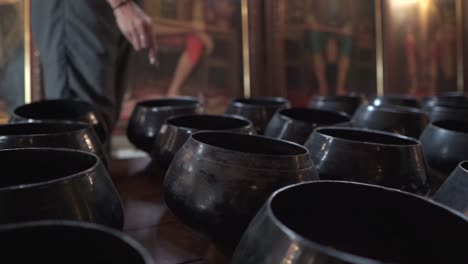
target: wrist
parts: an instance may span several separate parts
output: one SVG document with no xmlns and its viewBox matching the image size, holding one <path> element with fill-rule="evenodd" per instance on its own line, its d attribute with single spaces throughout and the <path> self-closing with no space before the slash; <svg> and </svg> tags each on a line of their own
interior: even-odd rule
<svg viewBox="0 0 468 264">
<path fill-rule="evenodd" d="M 115 11 L 133 2 L 132 0 L 107 0 L 107 1 L 111 7 L 113 11 Z"/>
</svg>

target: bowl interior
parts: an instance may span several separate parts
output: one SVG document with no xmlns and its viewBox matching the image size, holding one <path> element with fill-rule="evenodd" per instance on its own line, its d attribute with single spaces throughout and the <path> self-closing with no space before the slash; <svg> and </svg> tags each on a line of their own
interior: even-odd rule
<svg viewBox="0 0 468 264">
<path fill-rule="evenodd" d="M 167 98 L 165 99 L 159 99 L 143 101 L 138 103 L 139 106 L 152 108 L 163 107 L 171 107 L 194 106 L 198 104 L 199 103 L 196 99 L 186 98 Z"/>
<path fill-rule="evenodd" d="M 450 130 L 455 132 L 468 133 L 468 123 L 467 121 L 449 120 L 441 120 L 443 121 L 438 121 L 433 123 L 433 125 L 444 129 Z"/>
<path fill-rule="evenodd" d="M 238 99 L 234 101 L 236 102 L 248 105 L 263 106 L 273 106 L 275 107 L 284 105 L 286 102 L 284 99 L 280 98 L 252 98 L 246 99 L 248 98 L 241 98 L 243 99 Z"/>
<path fill-rule="evenodd" d="M 201 130 L 221 130 L 238 129 L 247 127 L 251 124 L 248 121 L 238 118 L 224 116 L 204 115 L 189 115 L 168 119 L 167 123 L 174 126 L 194 129 Z"/>
<path fill-rule="evenodd" d="M 68 100 L 45 100 L 21 106 L 14 110 L 15 114 L 21 117 L 25 118 L 41 120 L 46 120 L 75 119 L 94 111 L 93 107 L 89 104 L 85 102 L 80 101 Z"/>
<path fill-rule="evenodd" d="M 89 128 L 88 124 L 70 123 L 16 123 L 14 124 L 0 125 L 0 135 L 3 136 L 28 135 L 45 135 L 58 134 L 70 132 L 79 131 Z"/>
<path fill-rule="evenodd" d="M 278 140 L 271 138 L 233 133 L 230 133 L 202 132 L 191 135 L 194 139 L 205 144 L 234 151 L 253 154 L 260 154 L 278 156 L 289 156 L 302 155 L 307 153 L 307 150 L 301 146 L 284 141 Z"/>
<path fill-rule="evenodd" d="M 21 186 L 40 183 L 62 179 L 89 169 L 96 165 L 98 161 L 96 156 L 84 152 L 68 150 L 38 149 L 16 149 L 14 150 L 8 150 L 0 151 L 0 159 L 2 162 L 2 176 L 0 179 L 0 188 L 4 188 Z"/>
<path fill-rule="evenodd" d="M 0 245 L 4 254 L 13 254 L 15 262 L 20 263 L 136 263 L 145 263 L 143 258 L 138 251 L 123 240 L 106 232 L 102 232 L 87 228 L 82 228 L 75 226 L 48 225 L 46 226 L 29 226 L 4 230 L 0 230 Z M 23 252 L 23 254 L 18 254 L 18 252 Z"/>
<path fill-rule="evenodd" d="M 280 222 L 296 233 L 307 239 L 325 247 L 388 263 L 451 263 L 455 260 L 459 263 L 465 263 L 468 259 L 462 246 L 468 234 L 468 225 L 467 221 L 445 209 L 419 198 L 403 193 L 366 185 L 358 185 L 346 183 L 318 182 L 318 183 L 298 185 L 292 188 L 288 188 L 278 193 L 273 199 L 271 205 L 272 212 Z"/>
<path fill-rule="evenodd" d="M 322 134 L 328 136 L 345 140 L 385 145 L 397 145 L 406 146 L 417 145 L 418 142 L 409 138 L 402 137 L 400 136 L 370 131 L 354 129 L 340 129 L 329 128 L 325 129 L 317 129 Z"/>
<path fill-rule="evenodd" d="M 319 110 L 318 109 L 296 108 L 292 108 L 288 109 L 280 110 L 280 114 L 288 117 L 294 120 L 297 120 L 309 123 L 329 124 L 333 124 L 342 123 L 350 121 L 350 118 L 345 115 L 336 112 Z"/>
</svg>

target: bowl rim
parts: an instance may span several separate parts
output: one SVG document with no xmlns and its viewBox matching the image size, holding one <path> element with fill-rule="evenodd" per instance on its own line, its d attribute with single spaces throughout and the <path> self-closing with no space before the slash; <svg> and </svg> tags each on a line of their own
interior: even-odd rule
<svg viewBox="0 0 468 264">
<path fill-rule="evenodd" d="M 458 165 L 459 168 L 464 172 L 468 174 L 468 160 L 463 160 L 465 161 L 461 161 Z"/>
<path fill-rule="evenodd" d="M 80 153 L 80 155 L 86 155 L 90 156 L 94 158 L 94 162 L 92 166 L 82 171 L 55 179 L 33 183 L 14 185 L 12 186 L 0 187 L 0 191 L 10 191 L 27 189 L 54 184 L 65 182 L 81 177 L 90 173 L 96 170 L 99 166 L 103 166 L 102 162 L 98 156 L 90 152 L 80 150 L 61 148 L 49 148 L 31 147 L 26 148 L 4 149 L 3 148 L 0 152 L 20 152 L 25 151 L 46 152 L 61 152 L 76 153 Z"/>
<path fill-rule="evenodd" d="M 163 126 L 165 125 L 174 127 L 178 129 L 189 130 L 206 130 L 187 126 L 180 126 L 170 123 L 174 120 L 181 118 L 186 118 L 193 117 L 197 118 L 201 117 L 216 118 L 224 118 L 228 119 L 241 121 L 246 122 L 246 125 L 241 127 L 236 128 L 224 129 L 212 129 L 212 131 L 227 131 L 239 129 L 245 129 L 252 128 L 253 130 L 253 123 L 248 119 L 244 117 L 236 115 L 230 114 L 215 115 L 213 114 L 182 114 L 178 115 L 175 115 L 171 116 L 164 122 Z"/>
<path fill-rule="evenodd" d="M 323 127 L 316 128 L 309 138 L 311 138 L 314 134 L 318 134 L 322 137 L 339 141 L 347 143 L 359 144 L 368 146 L 391 147 L 396 147 L 401 148 L 406 147 L 411 148 L 417 146 L 422 146 L 419 140 L 411 137 L 393 133 L 389 132 L 363 128 L 349 127 L 325 126 Z M 388 136 L 402 140 L 405 140 L 413 144 L 388 144 L 378 143 L 366 141 L 360 141 L 341 138 L 328 135 L 321 132 L 323 130 L 343 130 L 363 132 L 367 133 L 385 135 L 383 136 Z"/>
<path fill-rule="evenodd" d="M 63 220 L 47 219 L 45 220 L 40 220 L 21 222 L 11 224 L 7 224 L 0 226 L 0 233 L 5 232 L 11 231 L 20 230 L 24 228 L 47 227 L 58 227 L 75 228 L 99 233 L 103 233 L 112 237 L 126 244 L 130 248 L 137 252 L 142 258 L 145 264 L 153 264 L 154 262 L 148 251 L 138 242 L 134 239 L 125 233 L 109 227 L 102 225 L 97 224 L 90 222 L 84 222 L 69 220 Z"/>
<path fill-rule="evenodd" d="M 317 242 L 308 239 L 291 229 L 285 224 L 277 218 L 272 209 L 272 202 L 278 195 L 280 193 L 288 189 L 299 187 L 303 185 L 316 184 L 335 184 L 360 186 L 370 188 L 379 189 L 388 193 L 400 195 L 405 195 L 410 197 L 410 199 L 417 199 L 423 202 L 427 202 L 455 216 L 460 218 L 468 223 L 468 218 L 462 214 L 442 204 L 437 203 L 429 199 L 420 196 L 396 189 L 387 187 L 357 182 L 330 180 L 320 180 L 318 181 L 314 181 L 298 183 L 286 186 L 279 189 L 272 193 L 265 203 L 266 207 L 266 212 L 268 216 L 281 232 L 291 239 L 300 242 L 307 246 L 325 254 L 340 260 L 369 264 L 377 264 L 381 261 L 360 256 L 340 250 L 335 249 L 323 246 Z"/>
<path fill-rule="evenodd" d="M 52 136 L 67 135 L 74 134 L 78 132 L 89 131 L 95 132 L 91 124 L 81 121 L 59 120 L 50 120 L 40 121 L 31 119 L 28 121 L 16 122 L 14 123 L 0 124 L 0 130 L 5 127 L 12 127 L 16 126 L 20 127 L 22 126 L 29 127 L 45 125 L 45 126 L 52 125 L 58 125 L 56 126 L 65 125 L 76 126 L 75 129 L 71 129 L 66 131 L 58 132 L 54 131 L 46 133 L 35 133 L 31 134 L 25 133 L 11 134 L 7 135 L 0 132 L 0 138 L 5 137 L 11 138 L 14 137 L 45 137 Z"/>
<path fill-rule="evenodd" d="M 42 99 L 44 100 L 40 100 L 21 105 L 17 106 L 13 111 L 13 115 L 14 115 L 20 118 L 34 120 L 61 120 L 59 119 L 50 119 L 34 118 L 18 114 L 17 111 L 22 111 L 31 107 L 34 107 L 38 105 L 44 105 L 50 103 L 56 103 L 73 104 L 82 106 L 87 108 L 87 111 L 80 113 L 83 115 L 90 112 L 96 112 L 96 110 L 91 103 L 88 102 L 83 100 L 73 99 Z"/>
<path fill-rule="evenodd" d="M 440 123 L 445 122 L 451 122 L 462 123 L 466 123 L 468 126 L 468 121 L 453 119 L 443 119 L 441 120 L 437 120 L 430 123 L 426 129 L 433 127 L 433 128 L 442 130 L 447 131 L 451 133 L 456 133 L 466 135 L 468 135 L 468 132 L 464 132 L 457 130 L 449 129 L 440 125 Z"/>
<path fill-rule="evenodd" d="M 192 134 L 191 134 L 189 139 L 213 149 L 223 151 L 229 151 L 233 153 L 238 156 L 253 156 L 257 158 L 292 158 L 302 156 L 309 156 L 310 154 L 309 150 L 302 145 L 297 143 L 285 140 L 269 137 L 261 135 L 252 135 L 233 132 L 225 131 L 198 131 Z M 263 154 L 248 152 L 244 152 L 221 147 L 203 142 L 200 141 L 195 138 L 193 138 L 200 134 L 219 134 L 234 135 L 239 136 L 252 137 L 264 139 L 271 141 L 276 141 L 282 144 L 286 144 L 291 145 L 298 149 L 304 152 L 299 154 L 281 155 Z"/>
<path fill-rule="evenodd" d="M 258 97 L 241 97 L 233 99 L 230 104 L 231 105 L 238 107 L 249 108 L 279 108 L 286 107 L 290 103 L 288 99 L 283 97 L 267 96 L 260 96 Z M 250 101 L 252 100 L 256 100 L 268 102 L 271 102 L 271 104 L 260 105 L 243 102 L 241 101 Z"/>
<path fill-rule="evenodd" d="M 293 118 L 284 114 L 283 111 L 288 111 L 295 110 L 304 111 L 302 110 L 313 112 L 321 113 L 325 113 L 331 115 L 335 115 L 336 117 L 340 116 L 341 118 L 345 118 L 349 120 L 341 122 L 327 123 L 331 125 L 336 124 L 341 124 L 351 122 L 352 118 L 350 115 L 345 112 L 339 111 L 334 111 L 323 109 L 312 107 L 292 107 L 290 108 L 286 108 L 279 110 L 276 114 L 282 119 L 284 119 L 291 122 L 300 122 L 306 124 L 322 124 L 324 123 L 316 122 L 309 122 L 302 120 Z"/>
<path fill-rule="evenodd" d="M 167 110 L 182 109 L 187 109 L 201 106 L 201 102 L 198 98 L 190 96 L 178 96 L 174 97 L 165 97 L 152 99 L 148 99 L 137 102 L 135 106 L 135 109 L 141 108 L 155 112 Z M 170 106 L 172 105 L 160 106 L 146 106 L 143 104 L 155 103 L 153 102 L 164 101 L 162 100 L 175 101 L 186 101 L 190 102 L 190 103 L 186 105 Z"/>
<path fill-rule="evenodd" d="M 383 104 L 378 106 L 371 104 L 367 104 L 369 105 L 362 105 L 358 111 L 364 109 L 369 109 L 369 111 L 379 112 L 383 112 L 401 114 L 409 115 L 422 116 L 429 118 L 428 112 L 424 110 L 416 107 L 412 107 L 399 105 L 387 104 Z"/>
</svg>

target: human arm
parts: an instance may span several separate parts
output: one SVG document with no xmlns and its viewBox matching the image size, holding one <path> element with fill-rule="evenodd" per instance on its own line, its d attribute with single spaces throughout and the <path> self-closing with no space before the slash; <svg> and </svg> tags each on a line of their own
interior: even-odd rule
<svg viewBox="0 0 468 264">
<path fill-rule="evenodd" d="M 156 38 L 156 34 L 150 17 L 133 1 L 129 0 L 106 0 L 113 10 L 117 24 L 121 32 L 132 45 L 134 49 L 138 51 L 144 49 L 148 50 L 148 58 L 151 64 L 155 64 L 158 47 Z"/>
</svg>

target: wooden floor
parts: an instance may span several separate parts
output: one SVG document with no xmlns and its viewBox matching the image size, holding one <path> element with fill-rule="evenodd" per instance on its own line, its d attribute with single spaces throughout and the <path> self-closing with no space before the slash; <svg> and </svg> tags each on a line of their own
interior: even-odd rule
<svg viewBox="0 0 468 264">
<path fill-rule="evenodd" d="M 131 236 L 143 245 L 153 257 L 156 264 L 194 263 L 204 263 L 209 262 L 204 260 L 211 250 L 208 242 L 193 232 L 181 223 L 174 217 L 166 206 L 163 200 L 162 183 L 163 177 L 160 172 L 147 168 L 150 162 L 149 158 L 134 158 L 130 159 L 122 159 L 110 161 L 109 173 L 121 195 L 125 216 L 125 221 L 124 232 Z"/>
</svg>

